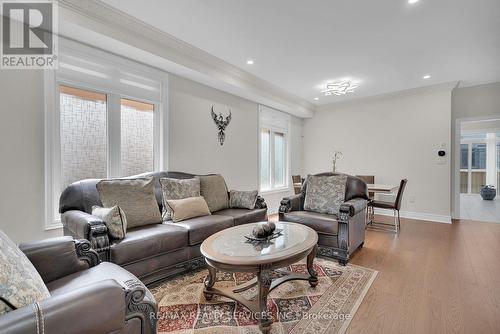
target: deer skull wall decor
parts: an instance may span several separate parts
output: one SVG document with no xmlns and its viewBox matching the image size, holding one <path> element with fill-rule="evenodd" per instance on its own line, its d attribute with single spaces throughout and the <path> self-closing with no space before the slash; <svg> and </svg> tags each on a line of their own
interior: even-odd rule
<svg viewBox="0 0 500 334">
<path fill-rule="evenodd" d="M 211 116 L 215 123 L 218 129 L 218 136 L 219 142 L 221 146 L 224 144 L 225 136 L 225 131 L 231 120 L 232 115 L 231 110 L 230 108 L 229 111 L 229 115 L 224 119 L 222 113 L 216 114 L 214 110 L 214 106 L 212 106 L 211 111 Z"/>
</svg>

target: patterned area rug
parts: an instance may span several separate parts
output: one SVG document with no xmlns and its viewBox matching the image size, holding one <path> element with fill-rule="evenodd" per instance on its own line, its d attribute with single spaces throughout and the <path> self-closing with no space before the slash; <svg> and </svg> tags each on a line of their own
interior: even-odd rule
<svg viewBox="0 0 500 334">
<path fill-rule="evenodd" d="M 299 334 L 306 333 L 323 334 L 344 333 L 377 274 L 374 270 L 354 265 L 340 266 L 336 261 L 316 258 L 314 267 L 318 273 L 319 283 L 316 288 L 311 288 L 307 281 L 290 281 L 281 285 L 270 293 L 268 300 L 268 308 L 273 317 L 272 334 L 287 333 Z M 204 268 L 161 283 L 151 289 L 159 305 L 158 326 L 158 333 L 195 334 L 207 333 L 241 334 L 260 333 L 257 321 L 249 310 L 240 304 L 224 297 L 216 296 L 210 301 L 206 301 L 203 295 L 203 282 L 208 272 Z M 229 273 L 217 272 L 217 281 L 215 286 L 224 287 L 239 285 L 251 279 L 255 275 L 248 273 Z M 300 262 L 284 269 L 307 273 L 305 262 Z M 256 299 L 257 289 L 253 288 L 241 293 L 248 299 Z"/>
</svg>

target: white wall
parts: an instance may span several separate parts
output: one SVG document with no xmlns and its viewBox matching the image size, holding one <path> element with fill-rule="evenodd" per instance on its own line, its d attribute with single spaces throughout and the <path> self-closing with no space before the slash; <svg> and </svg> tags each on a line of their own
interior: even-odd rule
<svg viewBox="0 0 500 334">
<path fill-rule="evenodd" d="M 0 198 L 0 229 L 16 241 L 23 241 L 43 238 L 57 235 L 62 232 L 58 230 L 45 231 L 44 212 L 44 118 L 42 72 L 38 70 L 0 70 Z"/>
<path fill-rule="evenodd" d="M 170 159 L 169 170 L 182 171 L 194 173 L 219 173 L 223 175 L 230 189 L 249 190 L 258 189 L 259 184 L 258 137 L 258 112 L 259 108 L 258 104 L 230 94 L 199 84 L 187 79 L 171 75 L 169 81 L 170 90 L 169 101 L 170 124 L 169 153 Z M 292 116 L 290 134 L 291 156 L 290 161 L 292 174 L 300 174 L 302 157 L 301 119 Z M 226 137 L 224 145 L 220 147 L 217 136 L 217 129 L 210 115 L 211 105 L 215 105 L 216 111 L 225 114 L 232 109 L 232 120 L 226 131 Z M 290 195 L 291 191 L 263 194 L 271 213 L 277 212 L 278 204 L 284 196 Z"/>
<path fill-rule="evenodd" d="M 303 168 L 306 173 L 314 173 L 331 170 L 331 162 L 333 150 L 343 151 L 343 159 L 337 163 L 339 171 L 354 175 L 358 174 L 375 175 L 375 183 L 396 184 L 403 178 L 409 179 L 403 199 L 402 215 L 440 221 L 449 221 L 450 211 L 450 169 L 449 160 L 442 164 L 437 164 L 437 147 L 443 143 L 449 151 L 451 143 L 451 86 L 447 88 L 422 89 L 366 99 L 340 104 L 323 106 L 318 110 L 313 118 L 304 120 L 303 134 L 304 138 Z"/>
<path fill-rule="evenodd" d="M 452 179 L 451 189 L 452 197 L 452 214 L 453 218 L 459 218 L 460 207 L 459 184 L 459 171 L 456 167 L 455 160 L 459 153 L 459 148 L 458 144 L 460 139 L 459 129 L 461 120 L 482 119 L 494 119 L 500 117 L 500 82 L 476 86 L 454 89 L 452 93 L 452 113 L 451 117 L 452 135 L 452 144 L 453 148 L 452 153 L 451 167 Z"/>
</svg>

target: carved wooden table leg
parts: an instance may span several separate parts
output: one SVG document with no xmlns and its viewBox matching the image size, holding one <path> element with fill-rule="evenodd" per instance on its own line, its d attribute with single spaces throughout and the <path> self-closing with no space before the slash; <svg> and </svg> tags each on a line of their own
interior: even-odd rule
<svg viewBox="0 0 500 334">
<path fill-rule="evenodd" d="M 263 334 L 266 334 L 270 331 L 272 323 L 272 318 L 268 311 L 267 306 L 267 298 L 270 290 L 272 279 L 271 275 L 271 271 L 266 269 L 261 269 L 258 274 L 258 279 L 259 293 L 258 297 L 259 309 L 260 314 L 258 315 L 260 322 L 259 327 Z"/>
<path fill-rule="evenodd" d="M 210 292 L 214 285 L 216 280 L 216 269 L 207 264 L 207 266 L 209 273 L 204 282 L 205 287 L 204 291 L 204 295 L 206 300 L 211 300 L 213 296 L 212 292 L 211 294 Z"/>
<path fill-rule="evenodd" d="M 316 256 L 317 252 L 317 246 L 315 246 L 311 251 L 307 257 L 307 268 L 310 276 L 309 279 L 309 283 L 312 287 L 316 287 L 318 284 L 318 280 L 317 273 L 314 269 L 313 262 Z"/>
</svg>

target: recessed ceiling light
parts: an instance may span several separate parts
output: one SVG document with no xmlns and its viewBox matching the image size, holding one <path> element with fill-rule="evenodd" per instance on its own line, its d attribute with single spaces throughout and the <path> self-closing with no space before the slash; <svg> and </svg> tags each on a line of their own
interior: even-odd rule
<svg viewBox="0 0 500 334">
<path fill-rule="evenodd" d="M 431 77 L 431 75 L 425 75 L 424 74 L 423 79 L 430 79 Z"/>
<path fill-rule="evenodd" d="M 254 61 L 250 59 L 249 60 L 248 59 L 246 63 L 248 64 L 246 65 L 253 65 L 254 63 Z"/>
<path fill-rule="evenodd" d="M 316 100 L 316 101 L 320 99 L 317 97 L 315 97 L 314 100 Z"/>
<path fill-rule="evenodd" d="M 410 4 L 414 4 L 418 2 L 420 0 L 408 0 L 409 5 Z"/>
</svg>

